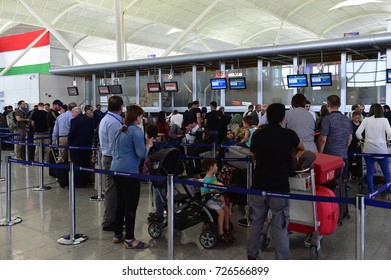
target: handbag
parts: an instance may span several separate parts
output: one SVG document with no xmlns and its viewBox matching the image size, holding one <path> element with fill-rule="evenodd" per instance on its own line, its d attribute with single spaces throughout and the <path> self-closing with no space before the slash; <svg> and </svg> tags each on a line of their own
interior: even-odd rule
<svg viewBox="0 0 391 280">
<path fill-rule="evenodd" d="M 312 152 L 308 150 L 304 151 L 295 151 L 291 153 L 292 159 L 291 170 L 294 171 L 302 171 L 311 168 L 313 168 L 313 163 L 316 159 L 316 155 Z"/>
</svg>

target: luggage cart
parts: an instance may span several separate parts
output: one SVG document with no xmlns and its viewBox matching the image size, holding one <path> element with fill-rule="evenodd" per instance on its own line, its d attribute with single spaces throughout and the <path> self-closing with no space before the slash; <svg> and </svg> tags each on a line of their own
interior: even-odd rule
<svg viewBox="0 0 391 280">
<path fill-rule="evenodd" d="M 329 235 L 335 230 L 338 220 L 338 205 L 335 203 L 298 200 L 290 200 L 290 222 L 287 230 L 311 235 L 311 238 L 309 250 L 309 259 L 318 259 L 321 246 L 320 242 L 323 235 Z M 317 195 L 335 197 L 334 193 L 329 189 L 323 186 L 315 184 L 315 176 L 314 169 L 309 169 L 299 173 L 294 177 L 289 178 L 291 193 L 312 196 Z M 263 228 L 261 235 L 261 249 L 265 250 L 269 244 L 272 234 L 271 219 L 271 215 L 269 210 L 268 218 Z"/>
</svg>

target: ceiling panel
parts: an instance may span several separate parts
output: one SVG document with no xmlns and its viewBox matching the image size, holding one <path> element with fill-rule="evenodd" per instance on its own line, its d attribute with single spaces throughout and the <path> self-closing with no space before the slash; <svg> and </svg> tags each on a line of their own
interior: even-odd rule
<svg viewBox="0 0 391 280">
<path fill-rule="evenodd" d="M 179 53 L 188 54 L 193 53 L 275 45 L 318 40 L 340 38 L 347 32 L 358 32 L 362 35 L 382 33 L 387 31 L 387 20 L 391 12 L 391 0 L 384 0 L 379 3 L 370 3 L 333 9 L 332 8 L 344 0 L 330 0 L 326 1 L 312 0 L 301 1 L 297 0 L 286 1 L 264 0 L 220 0 L 209 13 L 203 14 L 215 1 L 205 0 L 121 0 L 124 17 L 122 23 L 127 52 L 130 56 L 126 59 L 136 59 L 146 55 L 152 51 L 160 55 L 181 36 L 181 40 L 175 43 L 169 55 Z M 94 52 L 98 54 L 108 54 L 116 58 L 116 24 L 114 0 L 24 0 L 51 25 L 72 45 L 78 50 Z M 0 36 L 20 33 L 43 28 L 37 19 L 18 0 L 2 0 L 0 6 Z M 65 48 L 57 39 L 52 36 L 52 47 Z M 191 29 L 192 24 L 203 15 L 203 19 Z M 180 31 L 168 34 L 173 29 Z"/>
</svg>

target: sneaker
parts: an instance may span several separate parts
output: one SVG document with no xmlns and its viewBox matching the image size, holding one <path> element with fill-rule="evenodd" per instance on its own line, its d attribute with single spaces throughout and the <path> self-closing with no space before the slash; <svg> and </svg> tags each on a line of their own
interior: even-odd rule
<svg viewBox="0 0 391 280">
<path fill-rule="evenodd" d="M 124 235 L 122 234 L 118 235 L 114 235 L 112 239 L 112 242 L 115 243 L 122 243 L 120 242 L 124 241 Z"/>
<path fill-rule="evenodd" d="M 307 234 L 304 240 L 304 244 L 306 247 L 310 247 L 311 245 L 312 234 Z"/>
<path fill-rule="evenodd" d="M 153 215 L 155 216 L 151 216 L 146 219 L 150 222 L 155 222 L 160 223 L 164 221 L 164 217 Z"/>
</svg>

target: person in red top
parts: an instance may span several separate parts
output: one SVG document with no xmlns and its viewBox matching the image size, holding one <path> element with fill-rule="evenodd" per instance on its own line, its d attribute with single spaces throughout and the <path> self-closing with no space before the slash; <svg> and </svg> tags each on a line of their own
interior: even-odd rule
<svg viewBox="0 0 391 280">
<path fill-rule="evenodd" d="M 169 125 L 166 120 L 166 112 L 164 111 L 160 111 L 158 114 L 157 118 L 157 122 L 156 125 L 158 129 L 158 133 L 164 135 L 165 141 L 168 141 L 169 137 L 169 132 L 170 128 Z"/>
</svg>

